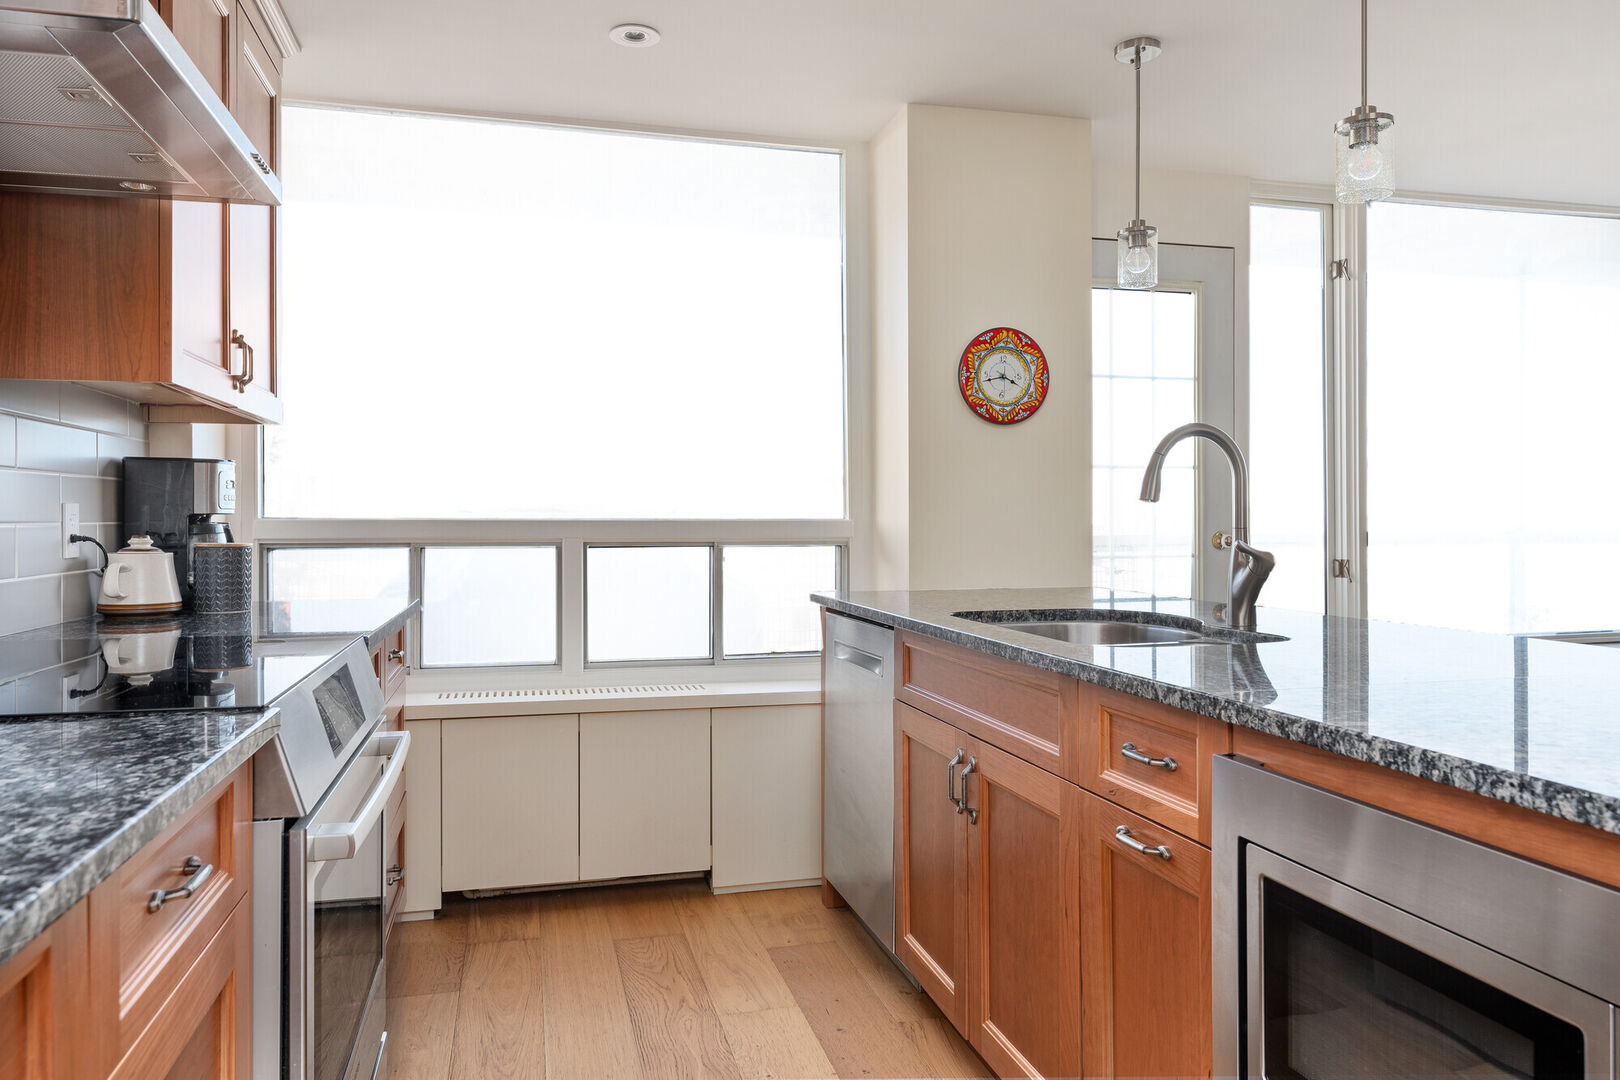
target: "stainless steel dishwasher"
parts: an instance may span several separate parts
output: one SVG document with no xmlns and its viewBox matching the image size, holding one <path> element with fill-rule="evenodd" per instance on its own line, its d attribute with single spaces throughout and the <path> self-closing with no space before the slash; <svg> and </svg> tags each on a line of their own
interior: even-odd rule
<svg viewBox="0 0 1620 1080">
<path fill-rule="evenodd" d="M 894 832 L 893 630 L 828 612 L 824 698 L 824 799 L 823 864 L 825 877 L 878 940 L 893 954 L 895 945 Z"/>
</svg>

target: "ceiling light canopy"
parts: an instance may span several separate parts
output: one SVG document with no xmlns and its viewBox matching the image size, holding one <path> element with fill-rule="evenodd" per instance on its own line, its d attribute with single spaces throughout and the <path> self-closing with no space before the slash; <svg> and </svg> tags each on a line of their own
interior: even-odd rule
<svg viewBox="0 0 1620 1080">
<path fill-rule="evenodd" d="M 613 42 L 629 48 L 646 48 L 658 44 L 662 37 L 658 30 L 645 24 L 625 23 L 613 27 L 609 32 L 609 37 Z"/>
<path fill-rule="evenodd" d="M 1161 41 L 1152 37 L 1135 37 L 1119 43 L 1113 52 L 1117 61 L 1131 65 L 1135 73 L 1136 102 L 1135 141 L 1135 215 L 1126 227 L 1118 233 L 1117 286 L 1123 289 L 1146 290 L 1156 288 L 1158 281 L 1158 243 L 1157 230 L 1142 219 L 1140 201 L 1141 173 L 1141 70 L 1143 64 L 1156 58 L 1162 51 Z"/>
<path fill-rule="evenodd" d="M 1366 203 L 1389 198 L 1394 192 L 1394 162 L 1393 115 L 1379 111 L 1368 103 L 1368 67 L 1367 0 L 1361 0 L 1361 106 L 1335 125 L 1335 185 L 1337 202 L 1347 204 Z"/>
</svg>

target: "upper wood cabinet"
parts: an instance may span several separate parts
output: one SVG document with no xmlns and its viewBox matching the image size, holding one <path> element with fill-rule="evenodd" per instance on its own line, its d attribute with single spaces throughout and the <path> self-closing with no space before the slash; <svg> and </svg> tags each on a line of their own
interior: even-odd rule
<svg viewBox="0 0 1620 1080">
<path fill-rule="evenodd" d="M 903 704 L 896 703 L 898 819 L 897 952 L 934 1001 L 1001 1077 L 1080 1076 L 1080 788 Z"/>
<path fill-rule="evenodd" d="M 276 318 L 279 212 L 273 208 L 198 202 L 0 192 L 0 378 L 82 381 L 148 404 L 152 421 L 275 422 L 280 419 Z M 248 0 L 160 0 L 158 11 L 273 169 L 279 163 L 280 71 L 261 16 Z"/>
</svg>

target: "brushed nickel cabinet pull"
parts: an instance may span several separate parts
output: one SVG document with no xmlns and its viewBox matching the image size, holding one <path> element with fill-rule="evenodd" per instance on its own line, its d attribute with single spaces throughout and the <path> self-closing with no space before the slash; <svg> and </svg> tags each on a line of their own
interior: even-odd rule
<svg viewBox="0 0 1620 1080">
<path fill-rule="evenodd" d="M 404 876 L 404 868 L 398 864 L 388 867 L 386 885 L 391 886 L 395 885 L 402 881 Z"/>
<path fill-rule="evenodd" d="M 957 796 L 955 785 L 956 781 L 955 770 L 963 761 L 965 754 L 964 750 L 958 746 L 954 755 L 947 764 L 947 799 L 958 807 L 960 813 L 960 801 Z"/>
<path fill-rule="evenodd" d="M 1168 847 L 1162 845 L 1150 847 L 1135 839 L 1127 826 L 1121 825 L 1116 828 L 1116 837 L 1125 845 L 1138 853 L 1152 857 L 1157 857 L 1167 861 L 1172 860 L 1172 853 Z"/>
<path fill-rule="evenodd" d="M 238 392 L 245 392 L 246 386 L 252 382 L 254 377 L 254 354 L 253 349 L 243 334 L 239 331 L 233 329 L 230 340 L 231 345 L 242 349 L 244 356 L 243 374 L 239 376 L 235 375 L 231 376 L 234 385 Z"/>
<path fill-rule="evenodd" d="M 403 650 L 397 649 L 391 649 L 387 654 L 388 661 L 403 661 L 405 656 Z"/>
<path fill-rule="evenodd" d="M 148 913 L 158 913 L 166 902 L 188 898 L 205 885 L 214 871 L 214 864 L 203 864 L 198 856 L 189 856 L 182 865 L 181 872 L 191 878 L 185 886 L 170 890 L 155 890 L 151 893 L 147 906 Z"/>
<path fill-rule="evenodd" d="M 967 764 L 960 776 L 960 795 L 957 801 L 957 813 L 967 813 L 970 824 L 976 824 L 979 814 L 979 809 L 967 806 L 967 778 L 975 771 L 977 763 L 976 756 L 969 756 Z"/>
<path fill-rule="evenodd" d="M 1151 767 L 1163 768 L 1168 772 L 1175 772 L 1179 767 L 1177 761 L 1172 757 L 1155 758 L 1140 752 L 1133 742 L 1126 742 L 1121 748 L 1121 752 L 1126 758 Z"/>
</svg>

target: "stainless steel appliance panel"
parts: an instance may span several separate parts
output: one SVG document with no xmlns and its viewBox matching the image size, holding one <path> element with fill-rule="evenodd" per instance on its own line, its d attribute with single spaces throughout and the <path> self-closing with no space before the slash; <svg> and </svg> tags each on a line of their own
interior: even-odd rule
<svg viewBox="0 0 1620 1080">
<path fill-rule="evenodd" d="M 824 877 L 837 889 L 864 924 L 892 954 L 895 947 L 893 645 L 893 631 L 829 612 L 827 622 L 824 700 Z"/>
</svg>

